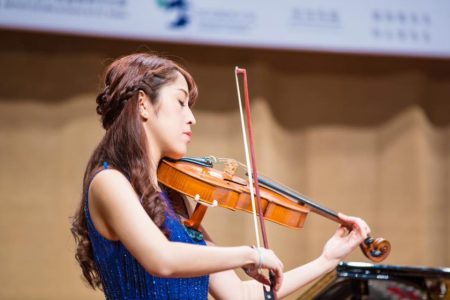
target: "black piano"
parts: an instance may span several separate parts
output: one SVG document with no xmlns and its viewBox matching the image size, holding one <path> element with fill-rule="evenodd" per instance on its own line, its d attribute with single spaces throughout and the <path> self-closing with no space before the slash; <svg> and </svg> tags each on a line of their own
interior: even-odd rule
<svg viewBox="0 0 450 300">
<path fill-rule="evenodd" d="M 368 299 L 373 300 L 396 299 L 412 300 L 433 299 L 445 299 L 450 300 L 450 268 L 433 268 L 402 266 L 382 265 L 375 265 L 366 263 L 348 262 L 341 262 L 336 269 L 323 277 L 297 299 L 300 300 L 306 300 L 315 299 L 319 300 L 330 299 L 336 300 L 345 299 L 351 300 Z"/>
</svg>

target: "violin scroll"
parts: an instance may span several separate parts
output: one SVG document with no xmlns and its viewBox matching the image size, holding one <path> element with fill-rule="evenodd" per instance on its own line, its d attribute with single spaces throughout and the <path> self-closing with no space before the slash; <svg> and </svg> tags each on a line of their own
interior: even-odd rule
<svg viewBox="0 0 450 300">
<path fill-rule="evenodd" d="M 384 260 L 389 254 L 391 250 L 391 245 L 389 241 L 382 238 L 377 238 L 375 239 L 369 236 L 364 240 L 364 242 L 360 244 L 360 248 L 365 256 L 372 261 L 376 263 L 378 263 Z"/>
</svg>

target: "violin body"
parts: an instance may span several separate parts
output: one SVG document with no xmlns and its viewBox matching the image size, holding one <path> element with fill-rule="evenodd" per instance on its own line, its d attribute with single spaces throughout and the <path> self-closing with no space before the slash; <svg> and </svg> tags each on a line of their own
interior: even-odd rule
<svg viewBox="0 0 450 300">
<path fill-rule="evenodd" d="M 164 159 L 161 163 L 158 169 L 158 178 L 159 182 L 176 191 L 192 198 L 200 198 L 202 201 L 212 205 L 215 199 L 219 206 L 233 210 L 239 210 L 251 213 L 252 207 L 249 184 L 248 181 L 234 175 L 230 175 L 222 171 L 212 168 L 183 161 L 172 161 Z M 302 228 L 310 209 L 291 200 L 267 188 L 261 187 L 260 193 L 263 215 L 264 219 L 292 228 Z"/>
</svg>

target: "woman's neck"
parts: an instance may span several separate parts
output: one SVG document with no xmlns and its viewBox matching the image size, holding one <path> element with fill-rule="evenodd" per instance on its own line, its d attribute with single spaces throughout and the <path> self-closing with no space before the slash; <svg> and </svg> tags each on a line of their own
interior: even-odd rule
<svg viewBox="0 0 450 300">
<path fill-rule="evenodd" d="M 155 147 L 147 147 L 149 155 L 148 160 L 150 164 L 150 169 L 149 171 L 152 182 L 153 187 L 158 191 L 162 191 L 161 190 L 158 183 L 157 175 L 157 171 L 159 163 L 162 157 L 161 152 Z"/>
</svg>

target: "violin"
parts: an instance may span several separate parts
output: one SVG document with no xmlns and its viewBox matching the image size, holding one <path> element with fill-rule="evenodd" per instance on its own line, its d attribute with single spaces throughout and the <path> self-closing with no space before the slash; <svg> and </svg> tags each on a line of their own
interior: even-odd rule
<svg viewBox="0 0 450 300">
<path fill-rule="evenodd" d="M 208 207 L 217 206 L 247 212 L 252 212 L 251 195 L 251 188 L 248 180 L 236 175 L 236 171 L 239 165 L 237 161 L 230 159 L 221 159 L 225 166 L 223 171 L 213 167 L 217 159 L 213 157 L 203 158 L 185 158 L 178 160 L 163 159 L 158 168 L 158 179 L 160 183 L 178 192 L 194 199 L 198 203 L 190 219 L 184 222 L 186 226 L 194 229 L 198 229 Z M 313 212 L 345 226 L 350 232 L 353 226 L 339 218 L 337 212 L 324 207 L 312 200 L 288 188 L 258 176 L 260 187 L 261 209 L 263 218 L 290 228 L 302 228 L 309 213 Z M 363 253 L 367 258 L 377 263 L 382 261 L 389 255 L 391 247 L 390 242 L 382 238 L 373 238 L 369 236 L 360 246 Z"/>
</svg>

